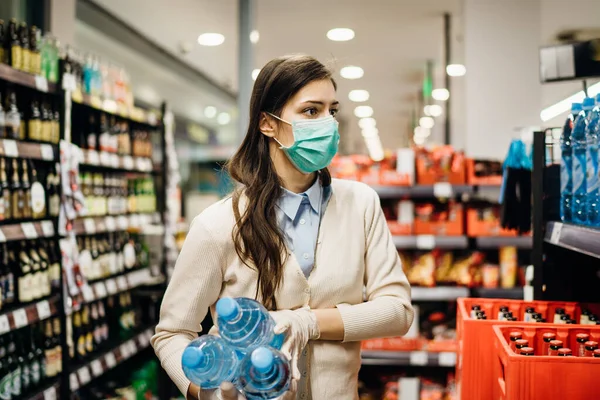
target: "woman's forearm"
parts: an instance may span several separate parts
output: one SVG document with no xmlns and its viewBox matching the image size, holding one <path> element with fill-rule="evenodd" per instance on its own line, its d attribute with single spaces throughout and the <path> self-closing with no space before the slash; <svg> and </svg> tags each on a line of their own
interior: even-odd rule
<svg viewBox="0 0 600 400">
<path fill-rule="evenodd" d="M 317 309 L 313 311 L 317 319 L 320 331 L 320 340 L 340 341 L 344 339 L 344 325 L 340 313 L 336 307 L 332 309 Z"/>
</svg>

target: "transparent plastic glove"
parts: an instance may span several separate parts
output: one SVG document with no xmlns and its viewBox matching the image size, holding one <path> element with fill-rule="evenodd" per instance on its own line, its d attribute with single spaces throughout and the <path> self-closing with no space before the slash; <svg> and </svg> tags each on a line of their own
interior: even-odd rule
<svg viewBox="0 0 600 400">
<path fill-rule="evenodd" d="M 320 332 L 315 314 L 308 308 L 300 308 L 302 309 L 290 310 L 274 311 L 270 313 L 276 324 L 274 328 L 274 333 L 277 334 L 285 333 L 286 337 L 282 347 L 281 352 L 289 358 L 292 371 L 292 379 L 289 391 L 293 393 L 297 392 L 297 386 L 301 376 L 298 366 L 298 360 L 302 352 L 310 340 L 317 340 L 320 336 Z M 282 397 L 286 399 L 287 395 Z"/>
</svg>

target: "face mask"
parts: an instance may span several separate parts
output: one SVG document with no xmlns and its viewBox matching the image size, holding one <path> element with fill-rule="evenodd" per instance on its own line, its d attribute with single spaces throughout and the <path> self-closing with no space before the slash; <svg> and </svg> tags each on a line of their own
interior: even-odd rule
<svg viewBox="0 0 600 400">
<path fill-rule="evenodd" d="M 330 163 L 337 152 L 340 138 L 338 131 L 338 123 L 333 116 L 316 119 L 298 120 L 291 123 L 269 113 L 271 115 L 279 120 L 292 126 L 292 130 L 294 138 L 294 142 L 290 147 L 283 146 L 275 137 L 274 140 L 280 144 L 282 150 L 297 169 L 306 174 L 312 173 L 327 167 Z"/>
</svg>

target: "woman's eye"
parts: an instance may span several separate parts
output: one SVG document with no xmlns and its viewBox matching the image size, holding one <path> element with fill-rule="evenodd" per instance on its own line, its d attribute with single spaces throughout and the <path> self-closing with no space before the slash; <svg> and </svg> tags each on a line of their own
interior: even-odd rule
<svg viewBox="0 0 600 400">
<path fill-rule="evenodd" d="M 309 116 L 315 116 L 319 113 L 318 112 L 316 108 L 309 108 L 304 110 L 304 114 L 308 115 Z"/>
<path fill-rule="evenodd" d="M 339 110 L 337 109 L 331 109 L 330 112 L 331 115 L 335 117 L 338 114 Z"/>
</svg>

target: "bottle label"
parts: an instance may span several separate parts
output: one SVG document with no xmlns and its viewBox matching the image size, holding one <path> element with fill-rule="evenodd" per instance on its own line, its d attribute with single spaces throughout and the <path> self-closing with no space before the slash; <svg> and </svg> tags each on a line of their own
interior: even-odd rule
<svg viewBox="0 0 600 400">
<path fill-rule="evenodd" d="M 44 216 L 45 204 L 45 192 L 44 188 L 40 182 L 34 182 L 31 186 L 31 205 L 34 216 L 37 215 L 37 218 L 40 218 Z"/>
<path fill-rule="evenodd" d="M 130 243 L 126 243 L 123 248 L 124 262 L 125 267 L 129 268 L 133 268 L 135 266 L 136 262 L 136 257 L 134 245 Z"/>
<path fill-rule="evenodd" d="M 0 378 L 0 399 L 3 400 L 10 400 L 12 395 L 12 376 L 10 373 Z"/>
<path fill-rule="evenodd" d="M 28 302 L 32 300 L 31 293 L 32 275 L 29 273 L 19 278 L 19 301 L 23 303 Z"/>
<path fill-rule="evenodd" d="M 86 344 L 85 335 L 83 334 L 79 336 L 79 337 L 77 340 L 77 351 L 80 356 L 83 357 L 86 355 Z"/>
<path fill-rule="evenodd" d="M 588 193 L 592 193 L 597 191 L 599 187 L 598 166 L 598 151 L 597 147 L 588 147 L 586 154 L 586 168 L 587 190 Z"/>
<path fill-rule="evenodd" d="M 91 353 L 93 350 L 93 336 L 91 332 L 88 332 L 85 338 L 85 342 L 86 350 L 87 353 Z"/>
<path fill-rule="evenodd" d="M 21 392 L 21 369 L 22 368 L 18 367 L 13 371 L 12 376 L 12 382 L 11 387 L 12 395 L 15 396 L 20 396 Z"/>
<path fill-rule="evenodd" d="M 571 190 L 572 182 L 572 159 L 570 155 L 568 156 L 564 156 L 561 160 L 561 168 L 560 172 L 561 172 L 560 178 L 561 186 L 561 193 L 565 193 L 570 194 Z"/>
<path fill-rule="evenodd" d="M 60 209 L 60 197 L 57 195 L 55 195 L 50 198 L 50 212 L 51 216 L 55 217 L 59 215 Z"/>
<path fill-rule="evenodd" d="M 89 250 L 85 249 L 80 252 L 79 257 L 79 266 L 81 271 L 83 275 L 86 279 L 92 279 L 93 275 L 93 261 L 92 256 Z"/>
<path fill-rule="evenodd" d="M 6 125 L 7 125 L 13 129 L 13 132 L 18 133 L 20 129 L 21 119 L 20 121 L 20 116 L 18 113 L 14 112 L 9 112 L 6 116 Z"/>
<path fill-rule="evenodd" d="M 573 156 L 573 193 L 580 191 L 585 189 L 585 174 L 584 170 L 585 166 L 585 161 L 584 157 L 580 156 Z"/>
<path fill-rule="evenodd" d="M 6 277 L 5 296 L 5 302 L 7 303 L 11 303 L 14 301 L 15 295 L 14 274 L 11 272 L 9 272 Z"/>
<path fill-rule="evenodd" d="M 41 376 L 40 371 L 41 373 L 40 365 L 38 360 L 34 360 L 31 365 L 30 368 L 30 374 L 31 378 L 30 380 L 32 385 L 36 385 L 40 382 L 41 378 Z"/>
<path fill-rule="evenodd" d="M 41 291 L 41 271 L 36 272 L 31 274 L 30 287 L 30 296 L 32 300 L 34 300 L 40 298 L 42 294 Z"/>
</svg>

